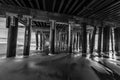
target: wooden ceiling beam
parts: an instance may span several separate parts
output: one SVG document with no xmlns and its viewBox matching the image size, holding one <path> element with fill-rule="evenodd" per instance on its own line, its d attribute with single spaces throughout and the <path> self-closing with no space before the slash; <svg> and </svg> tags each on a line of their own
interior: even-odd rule
<svg viewBox="0 0 120 80">
<path fill-rule="evenodd" d="M 105 12 L 112 8 L 117 7 L 115 6 L 120 4 L 120 1 L 119 1 L 115 3 L 114 4 L 107 7 L 100 11 L 104 11 Z"/>
<path fill-rule="evenodd" d="M 97 16 L 104 17 L 104 15 L 109 16 L 113 15 L 113 13 L 115 17 L 116 16 L 118 15 L 117 12 L 120 11 L 120 7 L 119 9 L 120 5 L 119 4 L 119 6 L 114 7 L 116 8 L 112 8 L 112 9 L 107 12 L 105 12 L 97 14 Z M 116 7 L 117 7 L 118 7 L 117 9 Z M 92 15 L 92 17 L 93 17 L 93 16 Z M 94 17 L 95 17 L 95 16 L 94 15 Z M 106 17 L 105 16 L 105 18 L 106 18 Z"/>
<path fill-rule="evenodd" d="M 75 6 L 79 1 L 80 0 L 75 0 L 73 4 L 70 8 L 67 13 L 69 14 L 73 9 Z"/>
<path fill-rule="evenodd" d="M 18 5 L 14 3 L 13 0 L 8 0 L 11 4 L 16 6 Z"/>
<path fill-rule="evenodd" d="M 113 0 L 109 1 L 105 0 L 107 1 L 105 1 L 99 5 L 96 6 L 98 7 L 93 8 L 93 10 L 91 12 L 87 13 L 84 15 L 82 16 L 87 17 L 88 17 L 101 9 L 112 2 L 113 2 Z M 99 0 L 101 1 L 103 0 Z"/>
<path fill-rule="evenodd" d="M 55 7 L 56 3 L 56 0 L 53 0 L 53 4 L 52 11 L 54 12 Z"/>
<path fill-rule="evenodd" d="M 6 0 L 4 0 L 5 3 L 9 5 L 9 2 Z"/>
<path fill-rule="evenodd" d="M 21 7 L 22 7 L 21 3 L 17 0 L 15 0 L 16 3 Z"/>
<path fill-rule="evenodd" d="M 87 0 L 82 0 L 82 2 L 75 8 L 71 14 L 75 14 L 73 13 L 78 10 L 85 2 Z"/>
<path fill-rule="evenodd" d="M 35 1 L 37 5 L 38 9 L 40 9 L 39 1 L 37 0 L 35 0 Z"/>
<path fill-rule="evenodd" d="M 62 0 L 60 4 L 60 6 L 58 12 L 59 14 L 60 12 L 65 0 Z"/>
<path fill-rule="evenodd" d="M 115 16 L 114 14 L 109 15 L 109 17 L 106 13 L 106 15 L 105 14 L 101 15 L 96 15 L 95 18 L 96 18 L 107 21 L 107 20 L 110 21 L 108 20 L 113 20 L 114 23 L 114 21 L 119 22 L 120 21 L 119 17 L 120 18 L 119 16 Z"/>
<path fill-rule="evenodd" d="M 2 3 L 6 5 L 6 2 L 4 0 L 0 0 Z"/>
<path fill-rule="evenodd" d="M 26 5 L 24 1 L 25 0 L 18 0 L 22 3 L 23 7 L 26 7 Z"/>
<path fill-rule="evenodd" d="M 34 6 L 31 0 L 28 0 L 29 3 L 32 9 L 33 8 L 34 10 Z"/>
<path fill-rule="evenodd" d="M 100 13 L 107 12 L 111 9 L 115 7 L 118 7 L 116 6 L 120 4 L 120 1 L 117 2 L 105 8 L 100 10 L 93 14 L 99 14 Z"/>
<path fill-rule="evenodd" d="M 39 27 L 33 26 L 32 30 L 33 29 L 35 31 L 45 31 L 49 32 L 51 30 L 49 28 Z"/>
<path fill-rule="evenodd" d="M 37 24 L 39 23 L 35 21 L 34 24 L 35 22 L 36 26 L 40 26 Z"/>
<path fill-rule="evenodd" d="M 42 27 L 41 22 L 38 22 L 39 27 Z"/>
<path fill-rule="evenodd" d="M 33 17 L 33 19 L 39 19 L 43 20 L 41 19 L 47 20 L 51 20 L 49 19 L 56 20 L 58 22 L 68 22 L 69 19 L 73 19 L 73 16 L 65 15 L 64 14 L 52 13 L 50 12 L 37 10 L 28 8 L 21 7 L 15 6 L 17 7 L 9 5 L 4 5 L 0 4 L 0 15 L 4 15 L 7 13 L 5 12 L 15 13 L 21 15 L 28 15 Z"/>
<path fill-rule="evenodd" d="M 46 4 L 45 0 L 42 0 L 43 4 L 43 7 L 46 12 Z"/>
<path fill-rule="evenodd" d="M 67 9 L 72 1 L 73 0 L 69 0 L 66 6 L 63 11 L 63 13 L 65 13 Z"/>
<path fill-rule="evenodd" d="M 120 16 L 118 15 L 119 13 L 118 12 L 120 11 L 120 7 L 119 9 L 120 5 L 117 3 L 118 4 L 114 3 L 117 5 L 112 4 L 115 5 L 108 10 L 104 12 L 104 11 L 100 13 L 91 15 L 89 18 L 96 17 L 96 16 L 100 17 L 104 17 L 106 18 L 106 16 L 109 16 L 113 15 L 114 13 L 114 16 Z M 104 15 L 105 15 L 107 15 L 105 16 Z"/>
<path fill-rule="evenodd" d="M 93 4 L 97 1 L 96 0 L 92 0 L 89 4 L 80 11 L 77 15 L 79 15 L 80 17 L 81 13 L 82 13 L 87 9 Z"/>
</svg>

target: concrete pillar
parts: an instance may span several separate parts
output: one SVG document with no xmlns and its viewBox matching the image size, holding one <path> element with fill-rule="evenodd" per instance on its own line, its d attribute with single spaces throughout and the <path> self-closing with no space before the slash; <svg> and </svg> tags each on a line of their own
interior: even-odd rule
<svg viewBox="0 0 120 80">
<path fill-rule="evenodd" d="M 76 48 L 77 36 L 75 32 L 74 39 L 74 51 L 76 51 Z"/>
<path fill-rule="evenodd" d="M 43 46 L 42 48 L 43 44 L 43 40 L 42 33 L 40 33 L 40 50 L 43 50 Z"/>
<path fill-rule="evenodd" d="M 42 49 L 45 50 L 45 34 L 46 33 L 42 32 Z"/>
<path fill-rule="evenodd" d="M 83 23 L 81 24 L 82 28 L 82 56 L 86 57 L 87 55 L 87 30 L 86 32 L 87 24 L 85 23 Z"/>
<path fill-rule="evenodd" d="M 82 35 L 80 31 L 79 36 L 79 50 L 82 51 L 81 49 L 82 47 Z"/>
<path fill-rule="evenodd" d="M 67 32 L 65 35 L 65 51 L 67 51 L 67 44 L 68 46 L 67 41 Z"/>
<path fill-rule="evenodd" d="M 114 33 L 115 41 L 115 50 L 118 56 L 120 56 L 120 27 L 118 27 L 114 29 Z"/>
<path fill-rule="evenodd" d="M 8 16 L 7 20 L 8 18 L 8 24 L 6 24 L 8 28 L 8 35 L 7 48 L 7 57 L 15 57 L 16 55 L 16 49 L 17 41 L 18 27 L 18 17 L 14 16 Z"/>
<path fill-rule="evenodd" d="M 78 50 L 79 42 L 79 35 L 77 31 L 77 39 L 76 46 L 77 50 L 76 48 L 77 52 L 79 49 Z"/>
<path fill-rule="evenodd" d="M 110 28 L 111 30 L 110 26 L 105 26 L 103 29 L 103 51 L 108 58 L 109 56 L 109 49 L 110 37 Z"/>
<path fill-rule="evenodd" d="M 55 53 L 57 49 L 57 25 L 55 28 L 55 36 L 54 34 L 55 38 L 54 44 L 55 46 L 54 45 L 55 48 Z"/>
<path fill-rule="evenodd" d="M 92 35 L 91 37 L 92 31 L 90 31 L 89 34 L 89 54 L 90 52 L 91 46 L 90 48 L 91 43 L 91 39 Z"/>
<path fill-rule="evenodd" d="M 36 38 L 36 50 L 38 50 L 38 43 L 39 45 L 38 38 L 38 32 L 37 30 L 35 34 Z"/>
<path fill-rule="evenodd" d="M 103 27 L 99 27 L 98 40 L 98 56 L 100 57 L 101 56 L 101 52 L 102 42 L 102 33 Z"/>
<path fill-rule="evenodd" d="M 72 51 L 72 28 L 71 30 L 72 26 L 73 23 L 69 23 L 68 34 L 68 51 L 71 55 Z"/>
<path fill-rule="evenodd" d="M 72 49 L 74 52 L 75 48 L 75 34 L 72 34 Z"/>
<path fill-rule="evenodd" d="M 69 31 L 66 31 L 67 33 L 67 39 L 66 37 L 67 41 L 66 44 L 67 42 L 67 51 L 69 48 L 68 49 L 69 45 L 68 47 L 69 39 Z M 69 26 L 68 29 L 69 30 Z"/>
<path fill-rule="evenodd" d="M 90 31 L 88 29 L 87 34 L 87 53 L 90 53 L 90 41 L 89 43 L 90 39 Z"/>
<path fill-rule="evenodd" d="M 110 36 L 111 40 L 111 49 L 114 54 L 114 44 L 113 46 L 114 42 L 113 37 L 113 31 L 114 33 L 113 28 L 111 28 L 111 33 L 110 31 L 111 35 L 110 34 L 111 38 Z"/>
<path fill-rule="evenodd" d="M 50 52 L 51 54 L 55 54 L 55 49 L 54 51 L 55 47 L 55 22 L 56 21 L 52 20 L 51 21 L 50 34 Z"/>
<path fill-rule="evenodd" d="M 95 37 L 97 29 L 96 26 L 95 26 L 93 31 L 91 40 L 90 41 L 90 53 L 93 54 L 93 52 L 95 45 Z"/>
<path fill-rule="evenodd" d="M 61 32 L 58 33 L 59 37 L 59 43 L 58 48 L 59 46 L 59 52 L 61 49 Z"/>
<path fill-rule="evenodd" d="M 32 23 L 32 19 L 31 18 L 27 18 L 27 23 L 25 29 L 25 36 L 24 40 L 25 38 L 24 43 L 24 48 L 23 55 L 25 56 L 29 56 L 30 51 L 30 47 L 31 37 L 31 31 Z"/>
</svg>

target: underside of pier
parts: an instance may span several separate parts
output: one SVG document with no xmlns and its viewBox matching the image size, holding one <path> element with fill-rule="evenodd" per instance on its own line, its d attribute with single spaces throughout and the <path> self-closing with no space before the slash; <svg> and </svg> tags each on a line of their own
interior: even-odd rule
<svg viewBox="0 0 120 80">
<path fill-rule="evenodd" d="M 120 0 L 0 0 L 0 80 L 120 80 Z"/>
</svg>

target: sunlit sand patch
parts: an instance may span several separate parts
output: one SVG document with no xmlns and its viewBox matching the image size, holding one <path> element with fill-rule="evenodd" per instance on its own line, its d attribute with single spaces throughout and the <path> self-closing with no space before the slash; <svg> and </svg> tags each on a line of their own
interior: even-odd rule
<svg viewBox="0 0 120 80">
<path fill-rule="evenodd" d="M 95 57 L 94 60 L 98 62 L 99 62 L 99 57 Z"/>
<path fill-rule="evenodd" d="M 48 55 L 50 56 L 54 56 L 54 54 L 49 53 Z"/>
<path fill-rule="evenodd" d="M 116 61 L 116 53 L 114 52 L 115 53 L 111 52 L 109 54 L 109 60 L 113 60 Z"/>
<path fill-rule="evenodd" d="M 0 59 L 5 59 L 6 57 L 7 56 L 4 56 L 0 57 Z"/>
<path fill-rule="evenodd" d="M 15 59 L 16 58 L 23 58 L 25 56 L 20 55 L 16 55 Z"/>
<path fill-rule="evenodd" d="M 90 57 L 90 54 L 87 54 L 86 60 L 87 59 L 91 58 Z"/>
<path fill-rule="evenodd" d="M 33 53 L 35 54 L 30 54 L 30 56 L 36 55 L 38 54 Z"/>
<path fill-rule="evenodd" d="M 82 55 L 80 54 L 75 54 L 74 57 L 78 57 Z"/>
</svg>

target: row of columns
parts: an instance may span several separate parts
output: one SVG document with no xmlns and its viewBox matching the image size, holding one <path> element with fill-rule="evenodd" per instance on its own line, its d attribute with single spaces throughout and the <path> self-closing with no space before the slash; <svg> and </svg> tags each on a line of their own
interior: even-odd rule
<svg viewBox="0 0 120 80">
<path fill-rule="evenodd" d="M 17 36 L 18 30 L 18 23 L 19 19 L 18 16 L 8 16 L 7 21 L 8 33 L 7 51 L 7 57 L 15 57 L 16 55 Z M 98 52 L 100 57 L 102 55 L 99 53 L 104 52 L 105 54 L 109 54 L 109 49 L 110 37 L 111 39 L 112 49 L 113 47 L 113 33 L 112 35 L 111 31 L 112 33 L 111 28 L 110 26 L 106 26 L 104 27 L 100 26 L 98 31 Z M 24 56 L 28 56 L 30 52 L 31 33 L 32 19 L 29 17 L 27 17 L 27 22 L 25 26 L 25 32 L 24 49 L 23 54 Z M 80 35 L 80 38 L 78 38 L 79 34 L 77 34 L 77 42 L 76 44 L 82 45 L 82 55 L 85 56 L 86 56 L 87 50 L 87 25 L 86 23 L 82 23 L 81 25 L 82 29 L 82 31 Z M 50 28 L 50 53 L 54 54 L 55 52 L 55 28 L 56 22 L 53 20 L 51 20 L 50 23 L 51 23 Z M 74 23 L 70 22 L 68 28 L 68 39 L 67 37 L 68 51 L 70 53 L 72 53 L 73 48 L 72 45 L 73 47 L 72 39 L 73 41 L 72 36 L 72 28 L 73 24 Z M 114 29 L 115 45 L 115 51 L 119 53 L 117 54 L 120 54 L 120 35 L 119 37 L 120 32 L 120 28 L 119 27 Z M 89 36 L 90 52 L 92 54 L 94 49 L 95 43 L 95 36 L 97 31 L 97 27 L 95 25 L 92 35 L 88 34 L 91 36 Z M 36 32 L 36 49 L 38 49 L 38 32 Z M 43 40 L 41 40 L 40 47 L 44 46 L 42 45 L 42 41 Z M 40 37 L 42 39 L 42 36 L 41 34 Z M 78 48 L 78 45 L 77 46 Z"/>
<path fill-rule="evenodd" d="M 8 33 L 7 48 L 7 57 L 15 57 L 16 55 L 16 51 L 17 41 L 18 27 L 19 16 L 14 14 L 10 15 L 12 14 L 8 15 L 7 20 L 7 21 L 6 25 L 8 29 Z M 31 35 L 31 29 L 32 21 L 30 17 L 27 17 L 27 24 L 25 26 L 25 36 L 24 40 L 25 38 L 24 43 L 24 47 L 23 54 L 24 56 L 28 56 L 30 51 L 30 47 Z"/>
<path fill-rule="evenodd" d="M 76 33 L 72 34 L 73 41 L 72 42 L 73 46 L 72 44 L 73 48 L 72 50 L 75 51 L 80 51 L 81 47 L 81 32 L 74 32 Z"/>
<path fill-rule="evenodd" d="M 96 38 L 96 34 L 98 34 L 98 38 L 97 41 L 98 39 L 97 44 L 98 44 L 97 46 L 97 50 L 98 56 L 101 56 L 102 51 L 105 55 L 109 56 L 110 48 L 110 46 L 113 53 L 115 51 L 117 52 L 117 55 L 120 55 L 120 37 L 119 39 L 120 35 L 119 37 L 120 32 L 120 28 L 118 27 L 113 30 L 115 31 L 111 31 L 114 29 L 110 26 L 108 25 L 105 26 L 101 25 L 101 26 L 97 28 L 97 26 L 95 26 L 93 32 L 92 31 L 92 35 L 89 36 L 89 40 L 90 44 L 89 42 L 90 48 L 89 46 L 90 50 L 89 53 L 92 54 L 93 54 L 95 46 L 96 42 L 95 44 L 96 40 L 95 42 Z M 86 23 L 82 23 L 81 25 L 82 29 L 82 55 L 85 56 L 86 56 L 88 44 L 87 43 L 87 39 L 88 41 L 87 36 L 87 25 Z M 114 48 L 114 42 L 115 44 L 115 50 Z M 97 31 L 98 28 L 98 33 Z M 115 38 L 115 42 L 114 40 Z M 111 43 L 111 46 L 110 45 Z"/>
<path fill-rule="evenodd" d="M 11 16 L 12 15 L 8 16 L 6 25 L 8 29 L 8 34 L 7 49 L 7 57 L 15 57 L 16 55 L 16 51 L 17 41 L 18 27 L 18 23 L 19 19 L 18 16 L 13 15 Z M 28 17 L 27 18 L 27 22 L 25 26 L 24 45 L 23 55 L 25 56 L 29 56 L 30 50 L 31 35 L 32 21 L 32 19 Z M 54 47 L 55 33 L 55 28 L 54 30 L 55 25 L 55 21 L 53 21 L 55 20 L 51 21 L 50 36 L 50 53 L 54 54 Z M 43 45 L 42 34 L 40 34 L 40 40 L 41 38 L 40 43 L 40 47 L 42 50 Z M 38 32 L 36 32 L 36 49 L 38 49 Z"/>
<path fill-rule="evenodd" d="M 90 35 L 89 38 L 89 49 L 90 49 L 89 53 L 93 54 L 95 46 L 96 42 L 95 44 L 96 38 L 96 34 L 98 35 L 97 44 L 98 44 L 97 47 L 97 52 L 100 57 L 102 52 L 106 55 L 109 56 L 110 46 L 110 42 L 111 44 L 112 52 L 114 48 L 114 42 L 115 44 L 115 50 L 119 56 L 120 52 L 120 41 L 119 43 L 120 39 L 119 37 L 120 32 L 120 28 L 119 27 L 114 29 L 114 35 L 116 36 L 113 36 L 113 31 L 111 31 L 112 29 L 112 27 L 108 25 L 103 26 L 102 24 L 101 26 L 97 27 L 99 26 L 94 26 L 94 30 L 93 30 L 92 34 L 88 34 Z M 88 48 L 87 39 L 88 41 L 87 34 L 87 25 L 86 23 L 82 23 L 81 25 L 82 29 L 81 36 L 82 40 L 80 39 L 79 38 L 79 43 L 82 43 L 79 45 L 82 45 L 82 55 L 84 56 L 88 55 L 86 54 L 87 52 L 87 46 Z M 68 52 L 71 53 L 72 53 L 73 48 L 72 33 L 73 35 L 72 31 L 72 27 L 74 23 L 69 23 L 68 30 Z M 50 39 L 53 41 L 54 41 L 55 40 Z M 53 46 L 52 44 L 51 48 Z M 55 51 L 50 51 L 53 52 Z M 115 42 L 114 40 L 115 38 Z M 111 39 L 111 43 L 110 41 Z M 53 43 L 55 42 L 51 42 Z"/>
<path fill-rule="evenodd" d="M 44 40 L 43 35 L 40 31 L 36 31 L 35 33 L 36 41 L 36 50 L 41 50 L 42 51 L 44 47 Z M 39 39 L 39 37 L 40 37 L 40 38 Z"/>
<path fill-rule="evenodd" d="M 18 18 L 15 16 L 10 17 L 12 16 L 8 16 L 7 28 L 8 27 L 9 28 L 8 32 L 8 36 L 7 49 L 7 57 L 14 57 L 16 54 L 16 50 L 17 40 L 18 26 Z"/>
<path fill-rule="evenodd" d="M 67 37 L 67 33 L 65 32 L 57 32 L 56 37 L 55 35 L 56 39 L 55 44 L 56 49 L 55 47 L 56 51 L 55 49 L 56 52 L 61 51 L 66 51 L 67 49 L 67 43 L 68 45 L 67 40 L 68 40 Z"/>
</svg>

